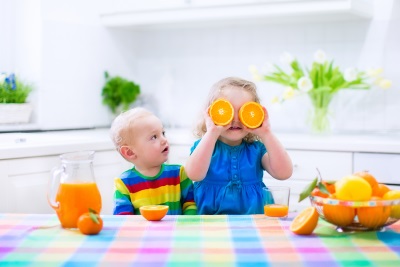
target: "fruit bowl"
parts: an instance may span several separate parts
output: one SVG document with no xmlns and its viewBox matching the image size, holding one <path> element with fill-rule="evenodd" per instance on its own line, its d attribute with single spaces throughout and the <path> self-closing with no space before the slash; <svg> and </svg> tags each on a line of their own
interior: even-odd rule
<svg viewBox="0 0 400 267">
<path fill-rule="evenodd" d="M 400 219 L 400 199 L 386 200 L 353 201 L 343 201 L 341 200 L 316 196 L 309 196 L 312 206 L 316 208 L 319 214 L 320 218 L 336 226 L 336 231 L 341 232 L 376 231 L 383 231 L 385 227 L 394 223 Z"/>
</svg>

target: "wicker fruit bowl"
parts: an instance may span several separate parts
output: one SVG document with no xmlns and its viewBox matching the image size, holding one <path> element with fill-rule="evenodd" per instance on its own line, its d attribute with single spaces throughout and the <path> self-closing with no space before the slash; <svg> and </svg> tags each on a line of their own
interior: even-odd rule
<svg viewBox="0 0 400 267">
<path fill-rule="evenodd" d="M 320 218 L 336 226 L 336 230 L 340 232 L 374 231 L 383 231 L 385 227 L 394 223 L 400 219 L 400 199 L 388 200 L 353 201 L 344 201 L 336 199 L 326 198 L 315 196 L 310 196 L 311 205 L 316 208 L 319 214 Z"/>
</svg>

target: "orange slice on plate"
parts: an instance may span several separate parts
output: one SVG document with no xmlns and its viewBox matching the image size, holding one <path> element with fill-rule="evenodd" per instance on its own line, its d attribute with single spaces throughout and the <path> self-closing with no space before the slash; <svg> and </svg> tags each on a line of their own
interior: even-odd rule
<svg viewBox="0 0 400 267">
<path fill-rule="evenodd" d="M 212 103 L 209 109 L 209 114 L 211 118 L 216 125 L 224 126 L 229 124 L 233 119 L 234 114 L 234 110 L 233 107 L 230 102 L 224 99 L 220 98 L 219 98 Z"/>
<path fill-rule="evenodd" d="M 247 102 L 240 108 L 239 113 L 239 118 L 242 123 L 247 127 L 253 129 L 257 128 L 263 123 L 265 114 L 264 113 L 263 107 L 258 103 L 254 102 Z"/>
<path fill-rule="evenodd" d="M 313 232 L 316 227 L 318 223 L 319 216 L 317 211 L 315 207 L 308 207 L 302 211 L 295 217 L 290 226 L 290 230 L 294 233 L 300 235 L 309 235 Z"/>
<path fill-rule="evenodd" d="M 146 219 L 150 221 L 158 221 L 162 219 L 167 213 L 169 208 L 169 206 L 165 205 L 148 205 L 140 207 L 140 212 L 142 216 Z"/>
</svg>

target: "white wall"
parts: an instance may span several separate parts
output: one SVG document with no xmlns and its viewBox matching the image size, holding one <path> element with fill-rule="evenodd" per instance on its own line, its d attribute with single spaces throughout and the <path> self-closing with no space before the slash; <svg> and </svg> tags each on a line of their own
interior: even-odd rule
<svg viewBox="0 0 400 267">
<path fill-rule="evenodd" d="M 400 60 L 400 31 L 400 5 L 399 1 L 376 1 L 374 20 L 337 22 L 305 22 L 256 25 L 203 27 L 175 29 L 158 29 L 135 32 L 128 32 L 135 40 L 134 50 L 136 55 L 137 74 L 147 92 L 158 92 L 164 89 L 172 92 L 168 100 L 163 93 L 160 98 L 160 105 L 170 102 L 171 116 L 168 120 L 179 126 L 191 126 L 206 97 L 211 84 L 226 76 L 239 76 L 252 79 L 247 67 L 253 63 L 261 67 L 267 62 L 280 63 L 279 58 L 283 52 L 288 51 L 309 66 L 317 49 L 323 49 L 343 69 L 353 66 L 364 70 L 371 67 L 383 67 L 386 76 L 392 80 L 394 86 L 390 90 L 348 91 L 341 92 L 332 104 L 335 131 L 344 132 L 396 131 L 400 130 L 400 121 L 397 116 L 400 111 L 400 97 L 398 67 Z M 257 82 L 264 103 L 269 109 L 273 126 L 278 130 L 308 131 L 305 123 L 309 108 L 308 98 L 295 99 L 280 106 L 272 106 L 270 102 L 272 97 L 282 92 L 282 87 L 273 83 Z M 168 86 L 162 83 L 163 78 L 169 81 Z"/>
<path fill-rule="evenodd" d="M 196 118 L 211 85 L 225 76 L 237 76 L 252 79 L 247 67 L 253 64 L 261 67 L 267 62 L 279 63 L 280 55 L 287 50 L 307 65 L 312 61 L 314 51 L 321 48 L 343 68 L 354 66 L 363 69 L 371 67 L 383 67 L 387 77 L 393 81 L 393 88 L 385 91 L 376 89 L 363 92 L 341 92 L 332 104 L 336 132 L 400 131 L 400 121 L 396 118 L 400 111 L 400 77 L 396 75 L 400 58 L 400 35 L 398 30 L 400 26 L 400 2 L 391 0 L 375 1 L 375 13 L 374 20 L 338 22 L 309 22 L 231 25 L 217 26 L 204 26 L 139 30 L 105 28 L 100 24 L 99 15 L 103 1 L 89 0 L 85 1 L 35 0 L 40 2 L 40 10 L 35 9 L 33 20 L 37 23 L 37 14 L 40 13 L 39 25 L 36 29 L 40 37 L 32 42 L 37 53 L 26 66 L 31 66 L 35 57 L 39 57 L 35 65 L 39 70 L 36 117 L 39 124 L 44 128 L 89 127 L 96 125 L 108 125 L 111 115 L 101 103 L 101 89 L 104 82 L 103 73 L 106 69 L 113 75 L 117 74 L 132 79 L 141 85 L 143 94 L 141 103 L 153 108 L 169 126 L 190 127 Z M 305 122 L 309 108 L 308 98 L 301 98 L 286 102 L 280 106 L 271 106 L 270 99 L 283 91 L 281 86 L 265 82 L 257 82 L 264 103 L 269 109 L 273 127 L 281 131 L 308 131 Z M 4 52 L 2 41 L 0 52 L 0 71 L 4 68 L 15 68 L 22 64 L 12 42 L 5 47 L 11 54 Z M 8 20 L 0 16 L 0 31 L 5 29 L 3 22 Z M 16 6 L 12 0 L 0 0 L 0 4 L 8 1 L 10 7 Z M 6 28 L 5 33 L 12 38 L 13 32 Z M 16 46 L 19 52 L 23 47 Z M 156 94 L 155 100 L 150 94 Z M 27 14 L 19 9 L 20 14 Z"/>
</svg>

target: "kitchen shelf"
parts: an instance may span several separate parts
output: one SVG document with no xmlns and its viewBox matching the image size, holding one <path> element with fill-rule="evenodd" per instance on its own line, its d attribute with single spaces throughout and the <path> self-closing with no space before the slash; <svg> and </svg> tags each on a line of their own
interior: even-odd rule
<svg viewBox="0 0 400 267">
<path fill-rule="evenodd" d="M 171 0 L 167 1 L 155 0 L 149 1 L 114 1 L 108 6 L 104 6 L 104 11 L 101 12 L 100 17 L 102 24 L 107 27 L 132 27 L 178 25 L 186 25 L 222 22 L 225 23 L 251 23 L 263 21 L 285 21 L 289 22 L 307 20 L 333 20 L 364 19 L 372 18 L 373 14 L 373 0 L 246 0 L 213 0 Z"/>
</svg>

